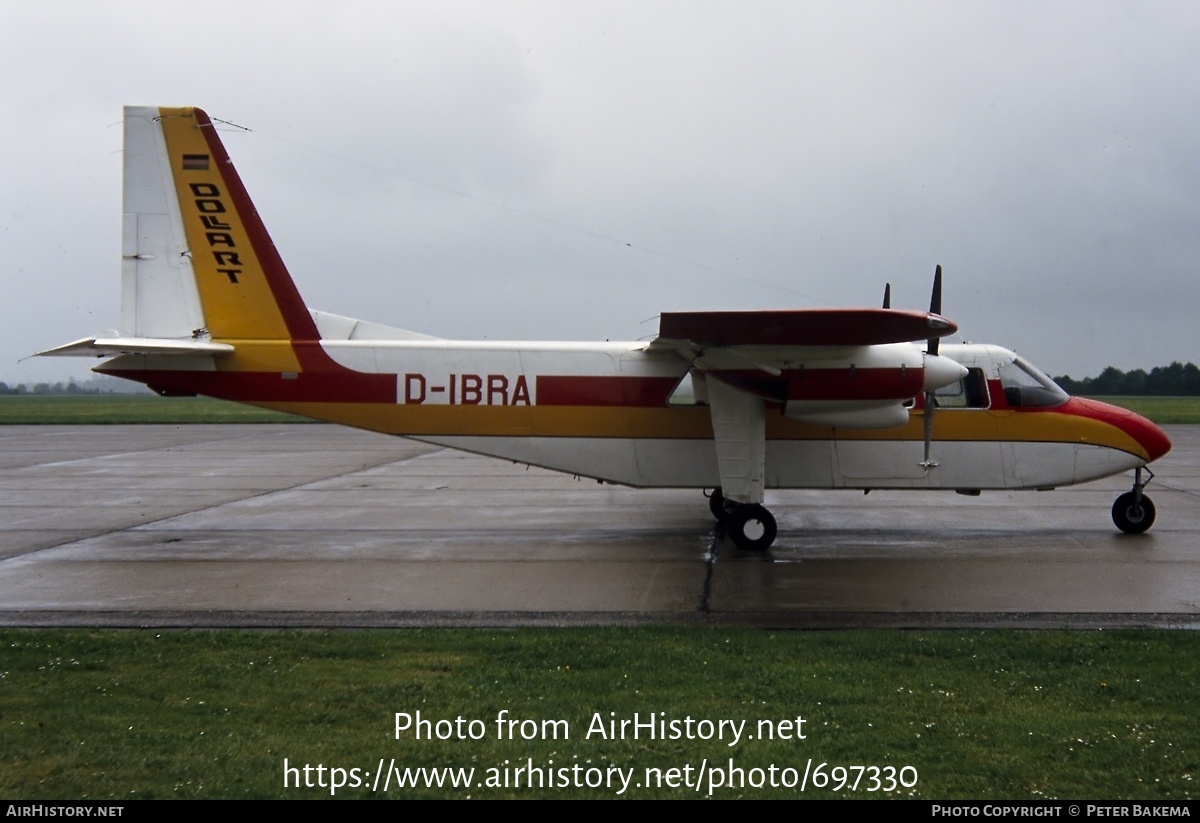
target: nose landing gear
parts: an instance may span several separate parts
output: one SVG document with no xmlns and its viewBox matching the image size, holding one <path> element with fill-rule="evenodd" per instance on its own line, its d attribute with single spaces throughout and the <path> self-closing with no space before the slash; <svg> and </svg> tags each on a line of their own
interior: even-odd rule
<svg viewBox="0 0 1200 823">
<path fill-rule="evenodd" d="M 1113 523 L 1123 532 L 1129 534 L 1141 534 L 1148 530 L 1154 522 L 1156 514 L 1154 505 L 1150 498 L 1144 494 L 1144 488 L 1153 477 L 1153 473 L 1146 469 L 1149 476 L 1143 483 L 1142 476 L 1143 469 L 1138 467 L 1135 471 L 1133 489 L 1119 496 L 1114 503 L 1112 510 Z"/>
</svg>

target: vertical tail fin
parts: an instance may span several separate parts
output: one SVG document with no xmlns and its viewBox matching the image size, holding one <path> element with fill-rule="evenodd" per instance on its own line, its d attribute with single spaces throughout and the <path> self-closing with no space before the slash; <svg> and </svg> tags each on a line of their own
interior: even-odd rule
<svg viewBox="0 0 1200 823">
<path fill-rule="evenodd" d="M 395 403 L 397 378 L 393 373 L 357 372 L 333 360 L 322 346 L 314 315 L 307 310 L 207 115 L 198 108 L 127 107 L 125 113 L 124 201 L 121 335 L 114 338 L 87 338 L 40 353 L 63 356 L 114 356 L 94 369 L 141 382 L 164 394 L 200 394 L 276 407 L 307 403 Z M 334 323 L 354 330 L 357 321 L 329 316 Z M 393 330 L 392 337 L 414 336 Z"/>
<path fill-rule="evenodd" d="M 137 337 L 237 340 L 310 341 L 318 338 L 316 327 L 230 160 L 208 115 L 198 108 L 126 107 L 125 136 L 122 314 L 122 335 Z"/>
</svg>

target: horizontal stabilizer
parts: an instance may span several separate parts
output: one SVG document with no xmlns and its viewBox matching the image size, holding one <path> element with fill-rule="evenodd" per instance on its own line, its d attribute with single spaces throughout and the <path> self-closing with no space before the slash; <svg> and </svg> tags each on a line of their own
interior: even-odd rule
<svg viewBox="0 0 1200 823">
<path fill-rule="evenodd" d="M 57 347 L 36 353 L 36 356 L 79 356 L 104 357 L 123 354 L 170 355 L 202 355 L 221 356 L 231 354 L 234 350 L 233 345 L 203 341 L 130 337 L 132 338 L 85 338 Z"/>
<path fill-rule="evenodd" d="M 864 308 L 860 309 L 670 312 L 661 313 L 659 338 L 711 345 L 802 346 L 862 346 L 919 341 L 947 336 L 958 330 L 955 324 L 935 313 L 886 309 Z"/>
</svg>

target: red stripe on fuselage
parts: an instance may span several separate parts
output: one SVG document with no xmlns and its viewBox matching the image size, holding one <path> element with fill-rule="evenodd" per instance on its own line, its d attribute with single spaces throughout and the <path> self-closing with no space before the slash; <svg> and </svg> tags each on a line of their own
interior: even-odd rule
<svg viewBox="0 0 1200 823">
<path fill-rule="evenodd" d="M 668 398 L 680 379 L 675 377 L 577 376 L 538 375 L 536 379 L 536 404 L 540 406 L 616 406 L 659 407 L 666 406 Z"/>
<path fill-rule="evenodd" d="M 166 394 L 195 394 L 241 402 L 266 402 L 395 403 L 397 396 L 397 378 L 391 374 L 367 374 L 344 369 L 337 371 L 306 371 L 289 376 L 274 372 L 166 371 L 152 370 L 108 370 L 100 366 L 97 371 L 144 383 L 154 390 Z"/>
<path fill-rule="evenodd" d="M 147 384 L 157 391 L 174 394 L 198 394 L 241 402 L 334 402 L 395 404 L 397 400 L 397 377 L 393 374 L 362 373 L 339 367 L 335 370 L 306 371 L 286 376 L 273 372 L 231 372 L 211 371 L 107 370 L 100 366 L 99 371 Z M 536 377 L 536 404 L 544 406 L 602 406 L 665 407 L 670 393 L 678 382 L 677 378 L 594 376 L 542 376 Z"/>
<path fill-rule="evenodd" d="M 333 369 L 308 370 L 292 375 L 282 375 L 276 372 L 256 372 L 125 370 L 102 371 L 148 384 L 157 390 L 175 393 L 193 393 L 245 402 L 314 402 L 395 403 L 397 399 L 397 377 L 393 374 L 357 372 L 335 364 Z M 673 377 L 540 375 L 535 378 L 535 404 L 540 406 L 665 407 L 678 379 Z M 875 399 L 912 396 L 906 384 L 896 393 L 854 384 L 852 378 L 821 374 L 821 370 L 810 370 L 795 389 L 787 394 L 788 399 Z M 762 386 L 750 381 L 738 387 L 757 393 Z M 314 344 L 302 342 L 295 344 L 296 349 L 320 348 Z M 893 382 L 899 385 L 898 370 L 863 370 L 894 372 L 897 376 Z M 775 388 L 783 388 L 787 383 L 778 380 Z M 911 370 L 909 377 L 920 383 L 920 373 L 913 379 Z M 874 383 L 867 375 L 862 383 Z M 763 394 L 772 399 L 778 396 Z"/>
</svg>

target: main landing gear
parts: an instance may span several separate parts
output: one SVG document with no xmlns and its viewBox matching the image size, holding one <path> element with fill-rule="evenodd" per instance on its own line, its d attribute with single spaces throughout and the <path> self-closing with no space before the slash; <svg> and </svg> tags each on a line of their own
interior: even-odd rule
<svg viewBox="0 0 1200 823">
<path fill-rule="evenodd" d="M 1133 489 L 1119 496 L 1114 503 L 1112 510 L 1112 517 L 1115 525 L 1122 531 L 1129 534 L 1141 534 L 1148 530 L 1154 522 L 1156 513 L 1154 505 L 1149 497 L 1142 492 L 1154 474 L 1148 469 L 1144 470 L 1150 475 L 1143 483 L 1142 476 L 1143 468 L 1136 468 Z"/>
<path fill-rule="evenodd" d="M 774 516 L 761 504 L 739 504 L 725 499 L 719 486 L 708 496 L 710 509 L 713 515 L 725 529 L 727 534 L 737 547 L 745 551 L 764 551 L 771 546 L 777 536 L 777 526 Z"/>
</svg>

